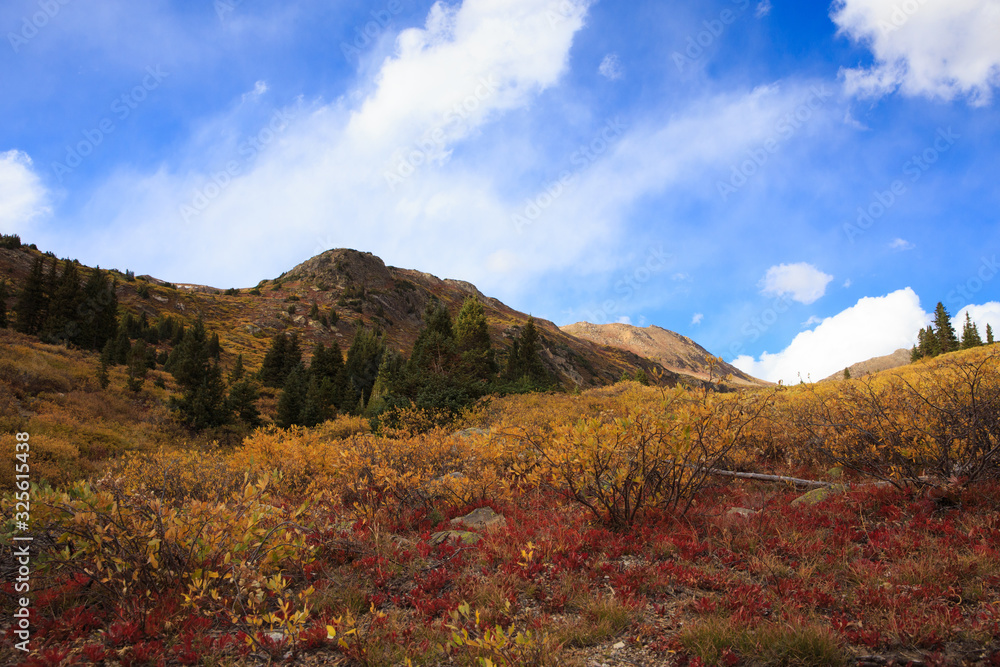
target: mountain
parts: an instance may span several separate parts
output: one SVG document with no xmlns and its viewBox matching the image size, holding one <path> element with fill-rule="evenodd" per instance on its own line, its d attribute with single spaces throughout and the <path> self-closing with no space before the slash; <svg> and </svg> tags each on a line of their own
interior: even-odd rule
<svg viewBox="0 0 1000 667">
<path fill-rule="evenodd" d="M 899 349 L 889 355 L 872 358 L 852 365 L 848 367 L 851 378 L 859 378 L 872 373 L 891 369 L 906 365 L 911 362 L 911 351 L 907 349 Z M 838 371 L 822 381 L 844 379 L 843 371 Z"/>
<path fill-rule="evenodd" d="M 170 283 L 153 277 L 112 270 L 120 307 L 138 317 L 144 313 L 151 322 L 164 313 L 189 321 L 201 316 L 208 331 L 221 335 L 223 367 L 229 367 L 241 352 L 250 371 L 260 365 L 274 335 L 280 332 L 297 332 L 306 355 L 320 341 L 328 345 L 336 340 L 345 353 L 358 327 L 383 331 L 387 346 L 408 354 L 423 324 L 422 315 L 429 300 L 437 298 L 455 315 L 466 297 L 476 295 L 483 304 L 494 345 L 502 359 L 529 316 L 485 295 L 470 283 L 440 278 L 421 271 L 388 266 L 374 254 L 350 249 L 332 249 L 305 261 L 274 279 L 262 280 L 254 288 L 226 289 L 188 283 Z M 540 319 L 535 321 L 541 335 L 542 361 L 566 388 L 609 385 L 641 368 L 648 373 L 660 365 L 655 360 L 621 347 L 607 347 L 559 329 L 554 323 Z M 9 279 L 11 295 L 19 294 L 34 259 L 43 254 L 29 245 L 14 249 L 0 249 L 0 276 Z M 676 384 L 686 372 L 662 368 L 667 384 Z M 56 256 L 45 253 L 46 272 Z M 8 298 L 8 308 L 13 308 L 16 298 Z M 320 314 L 310 318 L 313 304 Z M 698 375 L 685 381 L 698 382 Z M 81 266 L 84 276 L 91 270 Z"/>
<path fill-rule="evenodd" d="M 656 326 L 642 328 L 619 323 L 597 325 L 585 322 L 580 322 L 562 327 L 563 331 L 575 337 L 593 342 L 598 345 L 625 350 L 646 358 L 673 372 L 705 380 L 711 378 L 707 358 L 714 356 L 688 337 Z M 720 361 L 711 375 L 715 378 L 731 375 L 735 384 L 767 384 L 748 375 L 727 363 Z"/>
</svg>

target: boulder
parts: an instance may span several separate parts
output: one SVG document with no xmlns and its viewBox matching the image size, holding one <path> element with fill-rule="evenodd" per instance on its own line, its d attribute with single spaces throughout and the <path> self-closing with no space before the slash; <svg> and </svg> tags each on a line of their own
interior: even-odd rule
<svg viewBox="0 0 1000 667">
<path fill-rule="evenodd" d="M 791 506 L 808 505 L 815 505 L 825 500 L 831 496 L 844 493 L 848 490 L 847 486 L 840 484 L 836 484 L 830 486 L 817 488 L 810 491 L 792 501 Z"/>
<path fill-rule="evenodd" d="M 450 523 L 454 526 L 460 527 L 464 527 L 471 530 L 481 530 L 489 528 L 499 528 L 506 525 L 506 519 L 502 515 L 498 514 L 489 507 L 483 507 L 475 510 L 464 516 L 452 519 Z"/>
<path fill-rule="evenodd" d="M 482 538 L 479 534 L 470 531 L 449 530 L 433 533 L 430 538 L 430 544 L 437 545 L 453 539 L 457 540 L 461 544 L 470 546 L 479 542 Z"/>
</svg>

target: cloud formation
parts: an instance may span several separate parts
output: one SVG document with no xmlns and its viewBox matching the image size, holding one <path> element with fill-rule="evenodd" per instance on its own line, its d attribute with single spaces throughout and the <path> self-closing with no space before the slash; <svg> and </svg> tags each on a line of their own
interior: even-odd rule
<svg viewBox="0 0 1000 667">
<path fill-rule="evenodd" d="M 965 96 L 973 105 L 988 105 L 994 88 L 1000 84 L 1000 3 L 996 0 L 838 0 L 833 6 L 831 17 L 842 33 L 871 50 L 875 60 L 873 66 L 842 70 L 848 93 L 866 97 L 878 97 L 899 90 L 910 97 L 920 95 L 947 100 Z"/>
<path fill-rule="evenodd" d="M 778 353 L 763 353 L 759 360 L 744 354 L 730 363 L 741 370 L 759 378 L 774 382 L 782 381 L 786 384 L 798 383 L 799 379 L 817 381 L 857 362 L 891 353 L 900 348 L 909 348 L 914 344 L 918 331 L 929 323 L 931 318 L 920 306 L 919 298 L 910 287 L 883 296 L 862 298 L 853 306 L 831 317 L 825 319 L 814 329 L 799 333 L 787 348 Z"/>
<path fill-rule="evenodd" d="M 789 296 L 795 301 L 806 305 L 814 303 L 824 295 L 828 284 L 833 280 L 833 276 L 827 274 L 805 262 L 793 264 L 781 264 L 770 268 L 759 284 L 763 295 L 776 297 Z"/>
<path fill-rule="evenodd" d="M 0 152 L 0 232 L 22 234 L 31 229 L 37 219 L 49 213 L 48 194 L 44 186 L 33 169 L 31 158 L 24 152 L 17 150 L 10 150 L 5 152 Z"/>
<path fill-rule="evenodd" d="M 616 53 L 612 53 L 605 56 L 600 65 L 598 70 L 601 75 L 610 80 L 616 80 L 621 78 L 624 73 L 622 65 L 619 57 Z"/>
</svg>

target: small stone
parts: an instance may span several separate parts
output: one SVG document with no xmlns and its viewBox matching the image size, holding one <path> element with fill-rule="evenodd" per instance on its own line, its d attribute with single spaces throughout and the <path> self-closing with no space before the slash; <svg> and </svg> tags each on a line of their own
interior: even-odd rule
<svg viewBox="0 0 1000 667">
<path fill-rule="evenodd" d="M 745 518 L 749 518 L 758 514 L 758 512 L 750 509 L 738 507 L 735 507 L 728 510 L 725 516 L 730 519 Z"/>
<path fill-rule="evenodd" d="M 615 644 L 614 644 L 612 648 L 616 650 L 624 649 L 625 645 L 624 641 L 620 641 Z"/>
<path fill-rule="evenodd" d="M 451 525 L 462 526 L 473 530 L 497 527 L 502 527 L 506 525 L 506 518 L 498 514 L 492 509 L 488 507 L 483 507 L 477 509 L 462 517 L 459 517 L 451 520 Z"/>
<path fill-rule="evenodd" d="M 467 531 L 447 530 L 449 531 L 440 531 L 432 534 L 430 538 L 430 544 L 437 545 L 454 539 L 464 545 L 474 545 L 480 541 L 482 537 L 476 533 Z"/>
<path fill-rule="evenodd" d="M 847 492 L 847 486 L 839 484 L 825 487 L 816 488 L 795 499 L 791 503 L 792 506 L 806 505 L 815 505 L 825 500 L 831 496 Z"/>
</svg>

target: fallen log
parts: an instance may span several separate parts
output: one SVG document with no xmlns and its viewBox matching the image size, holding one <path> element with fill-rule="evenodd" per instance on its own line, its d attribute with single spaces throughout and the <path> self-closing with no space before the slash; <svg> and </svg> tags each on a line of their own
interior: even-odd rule
<svg viewBox="0 0 1000 667">
<path fill-rule="evenodd" d="M 721 476 L 726 476 L 761 481 L 772 482 L 789 483 L 798 486 L 819 488 L 832 486 L 835 483 L 820 481 L 808 480 L 784 476 L 755 473 L 729 471 L 717 469 L 708 469 L 709 474 Z"/>
</svg>

